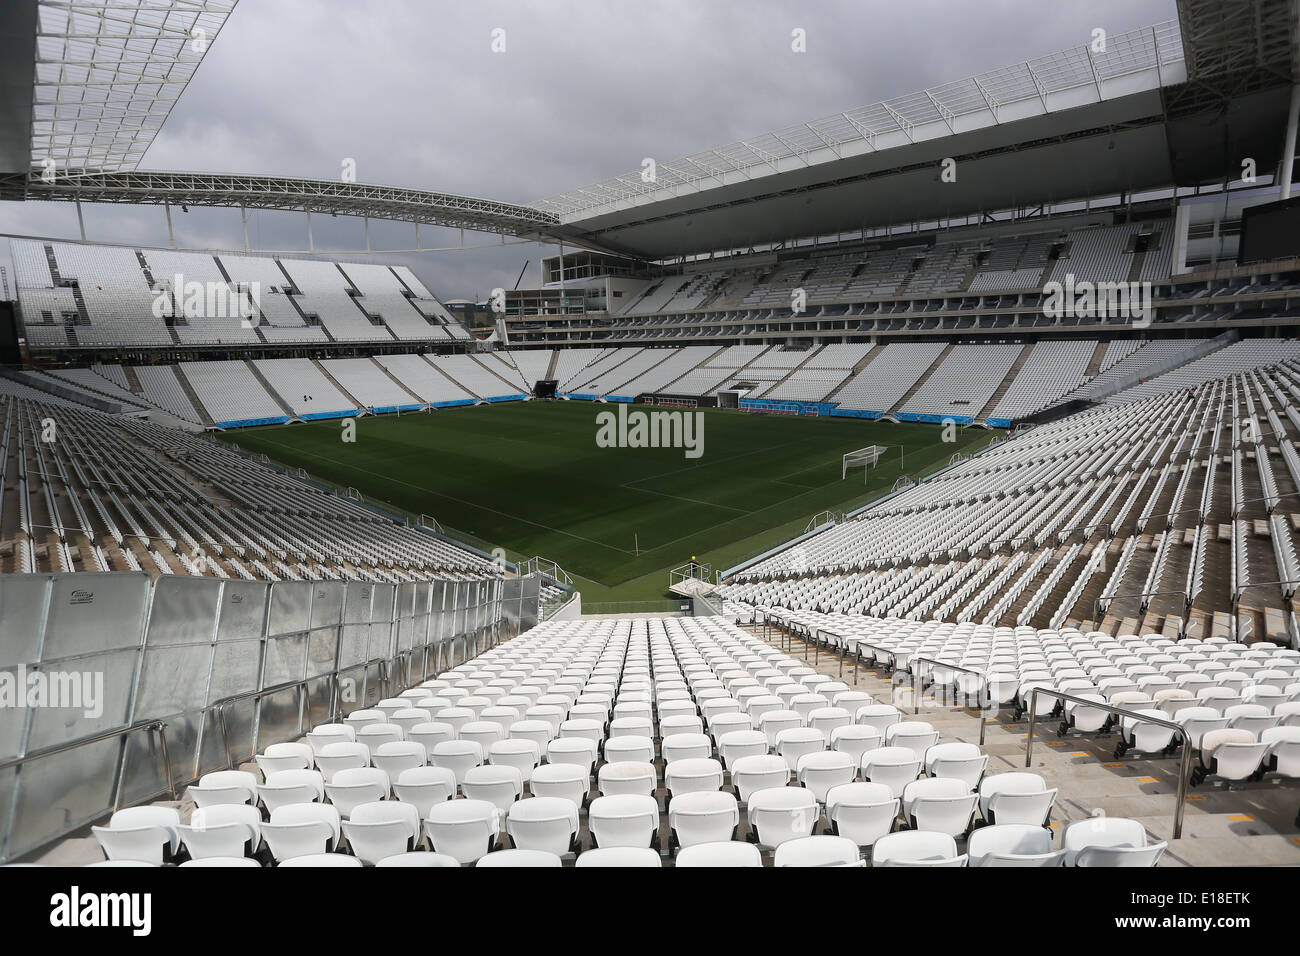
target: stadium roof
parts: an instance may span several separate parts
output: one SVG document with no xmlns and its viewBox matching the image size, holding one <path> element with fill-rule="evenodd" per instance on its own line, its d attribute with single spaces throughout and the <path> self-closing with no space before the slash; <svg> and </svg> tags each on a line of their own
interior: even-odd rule
<svg viewBox="0 0 1300 956">
<path fill-rule="evenodd" d="M 1293 56 L 1295 13 L 1293 0 L 1258 0 L 1242 5 L 1181 0 L 1178 20 L 1107 37 L 1104 52 L 1085 44 L 934 88 L 800 124 L 683 158 L 657 162 L 651 176 L 638 171 L 532 203 L 559 216 L 564 226 L 553 232 L 576 244 L 653 259 L 774 243 L 795 238 L 855 232 L 859 229 L 1080 200 L 1224 177 L 1224 157 L 1254 157 L 1265 172 L 1280 151 Z M 955 182 L 940 182 L 940 164 L 947 157 L 957 161 Z"/>
<path fill-rule="evenodd" d="M 56 171 L 71 169 L 132 170 L 140 161 L 235 6 L 236 0 L 37 0 L 35 66 L 32 90 L 31 167 L 40 171 L 52 163 Z"/>
<path fill-rule="evenodd" d="M 235 6 L 238 0 L 5 0 L 15 5 L 10 25 L 0 36 L 0 73 L 9 94 L 9 112 L 0 112 L 0 200 L 27 200 L 225 206 L 363 216 L 513 235 L 547 228 L 558 220 L 551 214 L 527 207 L 416 189 L 281 177 L 138 171 L 139 162 Z M 30 99 L 30 115 L 20 115 L 13 101 L 19 94 Z"/>
<path fill-rule="evenodd" d="M 1177 21 L 1108 38 L 1105 53 L 1094 54 L 1087 44 L 936 87 L 777 130 L 676 160 L 658 162 L 651 178 L 637 171 L 534 202 L 533 206 L 557 213 L 564 222 L 581 221 L 606 213 L 860 155 L 873 153 L 1123 95 L 1186 78 Z"/>
<path fill-rule="evenodd" d="M 136 171 L 132 172 L 88 172 L 55 177 L 51 183 L 21 174 L 0 175 L 0 200 L 82 201 L 104 203 L 193 205 L 249 208 L 359 216 L 515 235 L 553 227 L 557 219 L 553 215 L 528 207 L 462 196 L 389 186 L 276 177 L 219 174 Z"/>
<path fill-rule="evenodd" d="M 276 177 L 137 171 L 138 163 L 238 0 L 6 0 L 6 22 L 0 26 L 0 199 L 213 205 L 365 216 L 512 234 L 653 260 L 1018 208 L 1031 210 L 1057 203 L 1224 178 L 1228 166 L 1249 155 L 1266 172 L 1280 152 L 1282 125 L 1295 59 L 1296 0 L 1179 0 L 1179 20 L 1107 37 L 1103 52 L 1085 45 L 657 165 L 652 181 L 643 183 L 641 171 L 522 206 L 413 189 Z M 939 164 L 947 157 L 957 161 L 955 182 L 939 182 Z M 16 93 L 30 100 L 30 113 L 17 108 Z"/>
</svg>

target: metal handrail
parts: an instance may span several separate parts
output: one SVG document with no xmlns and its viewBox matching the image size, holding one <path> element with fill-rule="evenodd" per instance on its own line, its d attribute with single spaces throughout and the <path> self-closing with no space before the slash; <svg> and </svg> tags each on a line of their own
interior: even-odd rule
<svg viewBox="0 0 1300 956">
<path fill-rule="evenodd" d="M 301 687 L 309 714 L 311 709 L 311 698 L 308 683 L 322 678 L 331 680 L 337 690 L 338 678 L 337 671 L 328 674 L 287 682 L 269 687 L 229 696 L 206 706 L 199 712 L 204 713 L 216 709 L 226 760 L 226 768 L 233 770 L 235 766 L 230 749 L 229 737 L 226 721 L 226 710 L 229 706 L 242 700 L 255 699 L 259 704 L 254 725 L 254 737 L 252 744 L 255 754 L 257 746 L 257 735 L 260 728 L 260 698 Z M 337 702 L 336 695 L 331 695 L 331 721 L 335 715 L 334 708 Z"/>
<path fill-rule="evenodd" d="M 149 719 L 129 726 L 99 733 L 73 741 L 58 744 L 0 762 L 0 772 L 15 767 L 20 767 L 28 762 L 79 748 L 91 744 L 127 735 L 140 730 L 156 730 L 159 734 L 163 761 L 165 766 L 167 781 L 167 792 L 175 799 L 177 795 L 166 739 L 166 723 L 159 719 Z M 114 797 L 114 813 L 119 807 L 120 793 Z"/>
<path fill-rule="evenodd" d="M 873 657 L 876 652 L 881 652 L 889 657 L 889 664 L 891 671 L 896 668 L 897 656 L 892 649 L 879 645 L 858 640 L 855 645 L 854 684 L 858 684 L 858 677 L 859 667 L 862 661 L 862 650 L 865 646 L 873 651 Z"/>
<path fill-rule="evenodd" d="M 769 610 L 763 613 L 764 637 L 765 641 L 769 639 L 771 628 L 775 628 L 782 639 L 780 645 L 783 650 L 788 650 L 788 638 L 794 622 L 774 617 Z"/>
<path fill-rule="evenodd" d="M 972 669 L 927 657 L 914 656 L 909 659 L 909 666 L 912 679 L 913 701 L 913 715 L 920 713 L 920 694 L 924 688 L 917 686 L 922 674 L 912 665 L 923 663 L 977 676 L 980 681 L 980 705 L 977 712 L 980 727 L 979 744 L 983 747 L 986 737 L 985 702 L 984 698 L 987 692 L 988 681 L 987 674 Z"/>
<path fill-rule="evenodd" d="M 862 648 L 866 647 L 888 655 L 892 664 L 896 658 L 893 651 L 878 645 L 874 645 L 828 629 L 816 628 L 803 623 L 774 617 L 771 611 L 763 612 L 763 640 L 769 641 L 771 628 L 775 628 L 781 636 L 780 646 L 787 651 L 791 650 L 790 639 L 796 635 L 805 641 L 804 657 L 806 661 L 808 643 L 813 643 L 818 650 L 814 663 L 818 662 L 820 645 L 814 635 L 825 634 L 842 639 L 844 643 L 838 652 L 840 657 L 839 676 L 843 676 L 844 659 L 848 654 L 848 641 L 855 640 L 854 659 L 854 685 L 859 683 L 859 671 L 862 660 Z"/>
<path fill-rule="evenodd" d="M 817 632 L 819 641 L 824 641 L 828 648 L 835 647 L 839 658 L 839 667 L 837 676 L 843 677 L 843 670 L 844 658 L 847 653 L 847 646 L 848 636 L 843 634 L 826 629 L 819 628 Z M 828 638 L 833 638 L 843 642 L 842 646 L 838 643 L 834 643 Z"/>
<path fill-rule="evenodd" d="M 1037 708 L 1036 703 L 1040 693 L 1080 705 L 1097 709 L 1122 717 L 1132 717 L 1138 722 L 1149 723 L 1167 728 L 1179 734 L 1181 741 L 1181 751 L 1179 775 L 1172 839 L 1179 839 L 1181 835 L 1190 770 L 1191 752 L 1191 738 L 1184 727 L 1171 719 L 1158 718 L 1127 709 L 1081 697 L 1053 689 L 1035 686 L 1031 693 L 1026 751 L 1026 768 L 1031 767 Z"/>
<path fill-rule="evenodd" d="M 1112 595 L 1108 597 L 1103 594 L 1093 600 L 1093 619 L 1098 621 L 1098 616 L 1101 612 L 1100 603 L 1103 600 L 1109 601 L 1107 611 L 1112 603 L 1122 598 L 1137 597 L 1146 599 L 1151 597 L 1177 595 L 1182 596 L 1186 603 L 1186 591 L 1181 590 L 1166 590 L 1146 592 L 1134 592 Z M 1149 607 L 1149 600 L 1145 605 Z"/>
</svg>

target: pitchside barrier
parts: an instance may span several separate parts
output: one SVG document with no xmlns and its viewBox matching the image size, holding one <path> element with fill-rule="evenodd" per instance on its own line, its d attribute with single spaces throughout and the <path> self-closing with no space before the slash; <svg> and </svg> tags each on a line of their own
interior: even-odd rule
<svg viewBox="0 0 1300 956">
<path fill-rule="evenodd" d="M 900 422 L 909 422 L 943 424 L 950 422 L 964 426 L 974 423 L 974 417 L 967 415 L 937 415 L 933 414 L 896 412 L 893 417 Z"/>
<path fill-rule="evenodd" d="M 655 396 L 647 396 L 645 403 L 654 406 L 686 408 L 696 408 L 700 405 L 697 399 L 687 399 L 659 398 Z"/>
<path fill-rule="evenodd" d="M 423 410 L 425 406 L 421 405 L 408 404 L 397 406 L 384 406 L 372 407 L 367 410 L 375 415 L 408 412 L 417 412 Z"/>
<path fill-rule="evenodd" d="M 355 581 L 253 581 L 170 575 L 153 582 L 142 572 L 0 575 L 0 632 L 6 636 L 4 667 L 42 676 L 46 685 L 62 689 L 56 698 L 31 701 L 25 680 L 23 706 L 0 707 L 0 863 L 31 852 L 122 807 L 166 795 L 179 800 L 180 788 L 210 771 L 237 767 L 270 744 L 295 739 L 316 724 L 333 721 L 420 682 L 537 623 L 538 579 L 433 580 L 396 584 Z"/>
<path fill-rule="evenodd" d="M 223 429 L 232 429 L 255 426 L 284 424 L 293 420 L 288 416 L 276 416 L 264 418 L 219 421 L 215 423 L 215 427 Z"/>
<path fill-rule="evenodd" d="M 356 417 L 361 414 L 362 409 L 356 408 L 333 411 L 312 413 L 306 413 L 299 416 L 301 420 L 306 421 L 333 419 L 351 417 Z"/>
<path fill-rule="evenodd" d="M 747 411 L 758 413 L 804 415 L 820 416 L 833 414 L 836 406 L 832 403 L 789 401 L 780 401 L 761 399 L 741 398 L 739 404 L 740 409 Z"/>
<path fill-rule="evenodd" d="M 697 396 L 667 393 L 644 393 L 638 397 L 642 403 L 654 405 L 673 405 L 683 403 L 675 407 L 700 408 L 712 408 L 719 407 L 717 396 Z"/>
</svg>

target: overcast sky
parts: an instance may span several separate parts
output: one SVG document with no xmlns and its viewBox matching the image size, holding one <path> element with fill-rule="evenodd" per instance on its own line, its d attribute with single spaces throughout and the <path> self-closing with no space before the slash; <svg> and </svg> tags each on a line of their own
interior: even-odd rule
<svg viewBox="0 0 1300 956">
<path fill-rule="evenodd" d="M 1114 34 L 1176 17 L 1175 0 L 603 0 L 368 0 L 241 0 L 139 168 L 265 174 L 337 180 L 345 158 L 355 159 L 358 181 L 415 187 L 514 202 L 530 201 L 640 168 L 643 157 L 668 159 L 1084 43 L 1097 26 Z M 512 287 L 525 259 L 532 260 L 522 285 L 536 285 L 538 259 L 552 248 L 474 233 L 465 236 L 466 250 L 401 256 L 440 298 L 484 298 L 494 286 Z M 167 235 L 162 209 L 87 205 L 87 238 L 166 245 Z M 76 238 L 75 208 L 68 204 L 0 204 L 0 232 Z M 239 210 L 192 210 L 173 213 L 180 245 L 241 247 Z M 303 215 L 250 212 L 250 241 L 260 249 L 295 250 L 307 247 Z M 316 248 L 362 249 L 361 220 L 312 218 Z M 412 226 L 374 222 L 370 234 L 375 249 L 414 246 Z M 422 228 L 424 246 L 459 246 L 457 231 Z M 791 51 L 793 29 L 805 30 L 806 53 Z M 504 29 L 505 53 L 491 50 L 495 28 Z"/>
</svg>

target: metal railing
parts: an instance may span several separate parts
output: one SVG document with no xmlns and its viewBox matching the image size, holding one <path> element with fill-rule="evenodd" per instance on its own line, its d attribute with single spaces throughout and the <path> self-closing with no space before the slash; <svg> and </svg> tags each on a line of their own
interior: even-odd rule
<svg viewBox="0 0 1300 956">
<path fill-rule="evenodd" d="M 1107 613 L 1115 601 L 1125 598 L 1139 597 L 1144 600 L 1146 606 L 1140 606 L 1140 613 L 1145 611 L 1151 603 L 1147 599 L 1159 596 L 1170 596 L 1177 595 L 1182 597 L 1186 605 L 1186 591 L 1179 589 L 1172 590 L 1133 592 L 1111 595 L 1107 597 L 1104 593 L 1093 601 L 1093 620 L 1100 623 L 1100 615 Z M 1105 611 L 1101 609 L 1100 605 L 1103 600 L 1108 602 Z"/>
<path fill-rule="evenodd" d="M 683 602 L 689 602 L 689 599 L 667 600 L 657 600 L 610 602 L 583 602 L 583 615 L 654 613 L 666 614 L 683 612 Z"/>
<path fill-rule="evenodd" d="M 855 645 L 854 683 L 857 684 L 859 667 L 862 661 L 862 648 L 869 648 L 873 653 L 873 660 L 878 653 L 888 656 L 891 675 L 896 668 L 897 656 L 892 649 L 879 645 L 858 640 Z"/>
<path fill-rule="evenodd" d="M 557 584 L 571 588 L 573 584 L 572 577 L 554 561 L 537 555 L 517 563 L 518 572 L 522 577 L 531 574 L 536 574 L 551 578 Z"/>
<path fill-rule="evenodd" d="M 770 641 L 772 627 L 776 629 L 781 639 L 779 647 L 788 652 L 792 649 L 791 639 L 798 636 L 804 643 L 804 659 L 807 660 L 809 643 L 816 647 L 814 663 L 819 662 L 820 639 L 814 635 L 826 634 L 843 642 L 835 644 L 827 641 L 827 646 L 836 648 L 839 659 L 839 676 L 843 677 L 844 659 L 850 655 L 848 644 L 850 640 L 854 641 L 853 657 L 854 665 L 853 685 L 859 684 L 859 675 L 862 662 L 862 651 L 864 647 L 889 657 L 891 670 L 896 659 L 894 652 L 887 648 L 824 629 L 814 629 L 798 622 L 774 617 L 770 612 L 763 612 L 763 640 Z"/>
<path fill-rule="evenodd" d="M 1035 686 L 1032 690 L 1029 705 L 1029 718 L 1026 745 L 1026 769 L 1032 766 L 1035 726 L 1037 718 L 1037 700 L 1040 694 L 1056 698 L 1062 701 L 1100 710 L 1121 717 L 1133 718 L 1137 722 L 1154 724 L 1174 731 L 1181 739 L 1181 756 L 1172 839 L 1179 839 L 1181 836 L 1187 789 L 1190 775 L 1191 748 L 1191 738 L 1184 727 L 1171 719 L 1158 718 L 1129 709 L 1123 708 L 1048 688 Z"/>
<path fill-rule="evenodd" d="M 256 700 L 256 711 L 252 724 L 251 751 L 256 754 L 260 729 L 261 698 L 298 688 L 302 690 L 302 702 L 308 715 L 311 711 L 311 698 L 307 683 L 320 680 L 332 680 L 333 692 L 330 696 L 329 722 L 333 722 L 337 716 L 338 694 L 338 672 L 325 674 L 283 683 L 267 688 L 247 692 L 227 697 L 204 708 L 203 712 L 216 711 L 222 739 L 227 769 L 234 769 L 236 765 L 231 752 L 226 713 L 228 707 L 243 700 Z M 300 704 L 300 719 L 304 709 Z"/>
<path fill-rule="evenodd" d="M 149 719 L 126 727 L 102 732 L 91 736 L 55 745 L 8 759 L 0 763 L 0 773 L 8 769 L 21 767 L 30 761 L 36 760 L 66 752 L 92 744 L 119 737 L 125 738 L 129 734 L 143 730 L 158 731 L 161 753 L 166 772 L 167 786 L 165 790 L 140 798 L 140 802 L 152 799 L 162 793 L 167 793 L 174 799 L 178 798 L 166 740 L 166 723 L 159 719 Z M 122 782 L 118 782 L 114 797 L 113 812 L 117 811 L 120 805 Z"/>
<path fill-rule="evenodd" d="M 979 679 L 979 704 L 976 715 L 979 721 L 979 745 L 984 746 L 986 737 L 986 698 L 988 682 L 987 675 L 982 672 L 961 666 L 927 657 L 913 656 L 908 663 L 912 680 L 913 706 L 913 715 L 920 713 L 920 698 L 925 686 L 922 671 L 915 666 L 919 664 L 930 664 L 932 673 L 934 668 L 945 668 L 949 670 L 973 675 Z M 954 707 L 961 706 L 954 703 Z"/>
<path fill-rule="evenodd" d="M 330 722 L 336 720 L 340 711 L 339 691 L 340 683 L 339 672 L 332 671 L 226 697 L 201 708 L 200 715 L 216 711 L 226 769 L 236 768 L 227 719 L 228 708 L 242 701 L 255 700 L 255 712 L 251 721 L 251 754 L 258 752 L 262 699 L 296 689 L 301 690 L 300 715 L 310 715 L 312 707 L 310 684 L 319 681 L 329 682 L 331 688 L 328 718 Z M 162 790 L 133 798 L 133 804 L 142 804 L 166 793 L 174 800 L 179 798 L 174 770 L 171 764 L 164 719 L 153 718 L 130 725 L 44 748 L 0 761 L 0 772 L 21 767 L 30 762 L 142 731 L 157 731 L 167 786 Z M 445 644 L 462 641 L 467 660 L 480 653 L 479 640 L 484 639 L 483 651 L 494 642 L 496 635 L 492 625 L 485 625 L 475 630 L 401 653 L 408 656 L 418 651 L 441 647 Z M 350 666 L 349 670 L 359 667 L 379 666 L 379 697 L 388 696 L 394 686 L 387 659 L 376 658 Z M 124 780 L 115 789 L 112 812 L 120 810 Z M 468 654 L 471 640 L 475 654 Z M 412 679 L 408 666 L 405 678 Z M 300 732 L 305 732 L 300 722 Z"/>
</svg>

